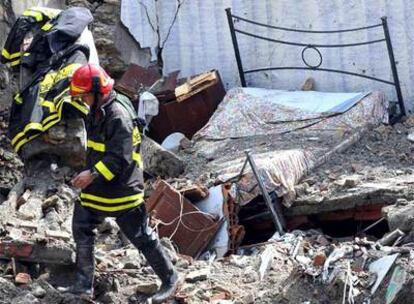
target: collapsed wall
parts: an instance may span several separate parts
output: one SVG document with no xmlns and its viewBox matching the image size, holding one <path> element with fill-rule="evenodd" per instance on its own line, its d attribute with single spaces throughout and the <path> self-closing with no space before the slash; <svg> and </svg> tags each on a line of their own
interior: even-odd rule
<svg viewBox="0 0 414 304">
<path fill-rule="evenodd" d="M 151 56 L 149 48 L 143 50 L 122 24 L 120 20 L 120 11 L 121 1 L 114 0 L 106 1 L 69 0 L 67 2 L 68 6 L 79 6 L 89 8 L 94 16 L 94 20 L 91 27 L 98 53 L 101 65 L 107 70 L 112 77 L 119 78 L 131 62 L 145 67 L 149 65 Z"/>
</svg>

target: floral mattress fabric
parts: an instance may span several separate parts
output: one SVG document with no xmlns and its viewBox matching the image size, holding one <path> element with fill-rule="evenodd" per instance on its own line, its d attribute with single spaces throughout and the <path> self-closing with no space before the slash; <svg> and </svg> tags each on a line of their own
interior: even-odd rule
<svg viewBox="0 0 414 304">
<path fill-rule="evenodd" d="M 294 200 L 296 195 L 294 187 L 306 173 L 310 171 L 315 165 L 328 160 L 330 155 L 339 147 L 343 149 L 357 141 L 370 126 L 388 122 L 388 104 L 383 93 L 377 92 L 365 94 L 348 109 L 341 113 L 327 111 L 323 112 L 311 111 L 279 104 L 269 97 L 270 93 L 262 95 L 249 93 L 249 89 L 237 88 L 229 91 L 209 122 L 193 138 L 196 142 L 197 153 L 210 160 L 209 167 L 212 171 L 217 172 L 220 180 L 225 181 L 239 174 L 246 157 L 242 150 L 249 150 L 255 161 L 261 177 L 269 192 L 275 190 L 279 197 L 283 197 L 283 202 L 288 208 Z M 259 194 L 256 180 L 248 165 L 242 178 L 237 184 L 239 197 L 242 203 L 246 203 Z M 306 98 L 306 92 L 301 92 L 301 98 Z"/>
<path fill-rule="evenodd" d="M 205 127 L 195 135 L 194 139 L 202 138 L 215 140 L 229 138 L 235 138 L 268 134 L 280 134 L 310 127 L 321 129 L 334 127 L 350 129 L 369 123 L 387 122 L 388 117 L 386 100 L 378 92 L 370 93 L 357 93 L 352 97 L 339 102 L 332 109 L 340 109 L 340 105 L 353 100 L 353 106 L 343 113 L 336 111 L 317 112 L 304 109 L 304 104 L 309 103 L 306 99 L 308 94 L 311 101 L 317 102 L 318 98 L 326 103 L 326 95 L 335 97 L 335 93 L 307 92 L 298 92 L 276 91 L 284 93 L 262 95 L 249 93 L 249 88 L 236 88 L 229 91 L 220 105 Z M 293 95 L 292 100 L 297 101 L 299 107 L 287 106 L 288 94 Z"/>
</svg>

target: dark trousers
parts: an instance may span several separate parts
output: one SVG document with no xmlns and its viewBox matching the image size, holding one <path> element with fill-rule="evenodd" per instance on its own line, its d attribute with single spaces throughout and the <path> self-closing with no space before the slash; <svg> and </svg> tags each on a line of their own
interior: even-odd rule
<svg viewBox="0 0 414 304">
<path fill-rule="evenodd" d="M 144 204 L 141 205 L 132 209 L 117 214 L 116 221 L 121 230 L 125 235 L 138 249 L 142 250 L 147 247 L 152 247 L 157 240 L 157 236 L 153 229 L 148 226 L 148 216 Z M 94 246 L 95 240 L 95 235 L 94 230 L 98 225 L 102 223 L 105 218 L 110 216 L 102 215 L 88 208 L 84 207 L 79 204 L 75 204 L 73 219 L 72 224 L 73 235 L 75 242 L 78 247 L 85 247 Z"/>
<path fill-rule="evenodd" d="M 118 214 L 114 217 L 121 230 L 134 246 L 142 252 L 151 267 L 161 280 L 164 287 L 166 288 L 161 295 L 166 297 L 165 292 L 170 292 L 172 287 L 176 286 L 177 278 L 175 270 L 170 259 L 163 249 L 154 230 L 148 226 L 148 218 L 144 203 L 139 206 Z M 77 259 L 76 264 L 80 278 L 87 283 L 82 286 L 92 287 L 94 268 L 94 247 L 95 237 L 94 230 L 106 217 L 88 208 L 83 207 L 76 203 L 73 218 L 73 234 L 77 249 Z"/>
</svg>

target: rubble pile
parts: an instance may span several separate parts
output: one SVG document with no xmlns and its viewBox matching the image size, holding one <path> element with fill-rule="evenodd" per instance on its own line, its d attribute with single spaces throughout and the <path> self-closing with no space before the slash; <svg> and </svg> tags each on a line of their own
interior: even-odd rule
<svg viewBox="0 0 414 304">
<path fill-rule="evenodd" d="M 244 138 L 229 138 L 220 143 L 199 138 L 191 139 L 209 120 L 226 93 L 217 70 L 213 70 L 187 79 L 178 79 L 179 70 L 162 77 L 158 66 L 148 66 L 150 53 L 139 46 L 120 24 L 119 15 L 120 1 L 99 1 L 69 0 L 66 4 L 85 6 L 92 10 L 95 18 L 92 29 L 102 64 L 116 79 L 126 70 L 115 88 L 131 98 L 140 118 L 145 122 L 142 150 L 146 179 L 146 205 L 152 224 L 162 238 L 162 243 L 184 282 L 169 303 L 214 303 L 218 304 L 283 303 L 362 303 L 411 303 L 414 290 L 414 190 L 410 185 L 414 182 L 412 147 L 414 139 L 414 117 L 394 126 L 381 126 L 371 131 L 353 147 L 331 158 L 328 162 L 303 179 L 295 188 L 297 199 L 279 211 L 288 225 L 275 234 L 271 204 L 280 207 L 278 194 L 273 190 L 267 198 L 261 175 L 253 173 L 260 186 L 251 188 L 252 199 L 243 200 L 238 182 L 242 183 L 241 174 L 228 180 L 219 179 L 219 170 L 229 162 L 243 158 L 246 150 L 254 149 L 254 153 L 270 153 L 282 147 L 290 151 L 299 146 L 317 152 L 344 140 L 337 134 L 311 130 L 301 133 L 248 136 Z M 75 253 L 71 230 L 73 206 L 78 202 L 79 191 L 69 186 L 75 170 L 48 159 L 27 158 L 24 175 L 23 164 L 13 151 L 6 135 L 8 109 L 0 110 L 0 303 L 89 303 L 93 301 L 57 291 L 57 286 L 72 285 L 75 279 L 74 259 Z M 95 248 L 96 272 L 94 301 L 98 303 L 144 303 L 160 287 L 157 277 L 142 255 L 130 244 L 113 219 L 108 218 L 97 228 L 98 234 Z M 343 218 L 356 222 L 357 229 L 350 234 L 349 228 L 335 223 Z M 331 234 L 332 230 L 317 226 L 323 221 L 330 222 L 340 236 Z M 70 133 L 60 133 L 58 127 L 56 133 L 67 140 Z M 79 153 L 71 152 L 67 158 L 74 160 Z M 270 166 L 271 160 L 263 158 L 262 162 Z M 260 188 L 263 196 L 253 192 Z M 129 62 L 143 63 L 128 66 Z M 290 167 L 279 167 L 288 172 Z"/>
<path fill-rule="evenodd" d="M 336 155 L 329 161 L 308 175 L 298 187 L 299 201 L 312 201 L 323 200 L 324 197 L 330 197 L 337 196 L 359 187 L 365 183 L 380 183 L 388 179 L 399 177 L 410 177 L 414 172 L 411 167 L 414 155 L 412 154 L 413 145 L 408 136 L 413 132 L 414 123 L 412 115 L 404 122 L 391 126 L 382 125 L 367 133 L 366 136 L 359 141 L 353 146 L 342 153 Z M 344 158 L 348 161 L 343 162 Z"/>
<path fill-rule="evenodd" d="M 411 241 L 412 228 L 409 215 L 413 205 L 401 200 L 398 205 L 384 210 L 392 233 L 379 240 L 362 235 L 354 238 L 334 239 L 317 230 L 300 231 L 295 230 L 281 237 L 276 235 L 266 243 L 242 246 L 229 257 L 218 258 L 212 253 L 202 254 L 200 261 L 177 253 L 177 247 L 167 239 L 163 239 L 163 243 L 176 266 L 185 280 L 174 300 L 181 303 L 342 303 L 345 296 L 347 303 L 409 303 L 407 294 L 413 289 L 413 249 Z M 55 287 L 63 283 L 69 283 L 73 275 L 73 245 L 71 241 L 70 222 L 72 206 L 78 193 L 61 183 L 59 188 L 53 189 L 42 203 L 42 213 L 39 221 L 26 219 L 18 212 L 9 215 L 3 223 L 0 242 L 1 268 L 0 300 L 13 303 L 71 303 L 84 301 L 72 295 L 59 293 Z M 99 235 L 95 257 L 97 261 L 96 300 L 101 303 L 143 303 L 156 289 L 159 283 L 145 260 L 119 232 L 114 220 L 108 219 L 98 229 Z M 203 201 L 212 190 L 183 178 L 170 178 L 169 183 L 191 201 Z M 380 149 L 386 143 L 368 138 L 364 142 L 374 149 Z M 405 139 L 406 134 L 390 127 L 390 136 L 400 136 L 399 140 Z M 18 198 L 24 207 L 24 193 Z M 11 168 L 18 171 L 21 165 Z M 386 269 L 385 274 L 377 269 Z M 7 141 L 1 146 L 7 148 Z M 362 157 L 360 152 L 354 157 Z M 408 215 L 402 219 L 401 214 Z"/>
<path fill-rule="evenodd" d="M 0 202 L 4 201 L 10 190 L 22 177 L 23 163 L 16 155 L 13 151 L 9 140 L 6 135 L 7 129 L 8 109 L 1 109 L 0 112 L 0 195 Z"/>
</svg>

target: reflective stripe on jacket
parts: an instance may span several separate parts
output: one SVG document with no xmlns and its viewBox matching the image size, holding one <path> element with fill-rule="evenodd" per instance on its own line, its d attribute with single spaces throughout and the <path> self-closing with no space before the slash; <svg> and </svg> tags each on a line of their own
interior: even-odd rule
<svg viewBox="0 0 414 304">
<path fill-rule="evenodd" d="M 87 167 L 90 168 L 94 167 L 101 175 L 94 180 L 92 184 L 83 190 L 81 194 L 81 205 L 85 207 L 91 208 L 97 211 L 111 214 L 138 206 L 144 201 L 143 194 L 144 185 L 143 180 L 143 170 L 142 161 L 140 155 L 140 148 L 141 138 L 135 120 L 135 115 L 131 104 L 131 110 L 124 105 L 130 103 L 128 98 L 120 94 L 113 93 L 110 100 L 99 109 L 103 115 L 99 118 L 88 116 L 87 127 L 88 138 L 87 147 Z"/>
</svg>

